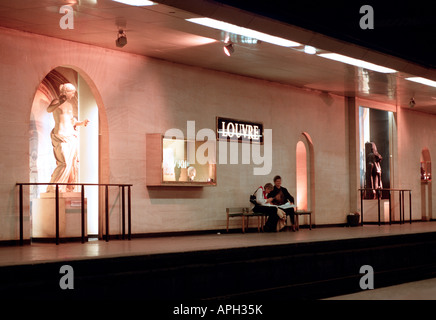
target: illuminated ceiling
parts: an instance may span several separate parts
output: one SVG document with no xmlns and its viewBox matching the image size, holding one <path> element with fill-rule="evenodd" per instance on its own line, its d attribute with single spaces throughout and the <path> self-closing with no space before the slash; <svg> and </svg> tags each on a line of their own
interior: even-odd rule
<svg viewBox="0 0 436 320">
<path fill-rule="evenodd" d="M 156 58 L 179 63 L 292 85 L 304 89 L 362 98 L 409 108 L 409 100 L 413 97 L 416 103 L 413 110 L 436 114 L 436 88 L 406 80 L 407 77 L 417 76 L 436 81 L 436 70 L 423 67 L 407 61 L 325 36 L 320 34 L 211 1 L 193 0 L 159 0 L 157 5 L 142 7 L 131 6 L 108 0 L 78 0 L 74 1 L 52 0 L 0 0 L 0 26 L 53 37 Z M 193 23 L 185 19 L 209 17 L 301 43 L 301 46 L 289 48 L 271 44 L 264 41 L 260 42 Z M 397 70 L 395 73 L 382 73 L 326 59 L 318 55 L 331 52 L 337 53 L 366 61 Z M 62 30 L 58 24 L 63 15 L 59 12 L 60 6 L 70 4 L 74 10 L 74 30 Z M 114 45 L 119 28 L 125 29 L 128 41 L 126 46 L 119 48 Z M 224 41 L 228 39 L 234 43 L 235 52 L 229 57 L 223 54 Z M 317 48 L 317 54 L 304 54 L 304 44 Z"/>
</svg>

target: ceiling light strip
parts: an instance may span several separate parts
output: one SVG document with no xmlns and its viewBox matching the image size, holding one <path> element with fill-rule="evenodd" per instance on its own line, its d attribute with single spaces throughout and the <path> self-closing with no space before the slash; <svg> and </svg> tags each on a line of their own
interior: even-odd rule
<svg viewBox="0 0 436 320">
<path fill-rule="evenodd" d="M 436 81 L 435 81 L 428 79 L 420 77 L 410 77 L 405 79 L 411 81 L 415 82 L 429 86 L 434 87 L 436 87 Z"/>
<path fill-rule="evenodd" d="M 318 54 L 318 56 L 341 62 L 355 66 L 375 71 L 383 73 L 393 73 L 397 72 L 396 70 L 381 66 L 361 60 L 334 53 L 324 53 L 322 54 Z"/>
<path fill-rule="evenodd" d="M 113 1 L 121 3 L 128 5 L 135 6 L 148 6 L 155 5 L 157 4 L 151 1 L 145 0 L 111 0 Z"/>
<path fill-rule="evenodd" d="M 293 47 L 302 45 L 299 43 L 282 38 L 274 36 L 257 31 L 250 29 L 238 26 L 228 23 L 209 18 L 192 18 L 190 19 L 185 19 L 190 22 L 191 22 L 212 28 L 239 35 L 259 40 L 281 46 L 288 47 Z"/>
</svg>

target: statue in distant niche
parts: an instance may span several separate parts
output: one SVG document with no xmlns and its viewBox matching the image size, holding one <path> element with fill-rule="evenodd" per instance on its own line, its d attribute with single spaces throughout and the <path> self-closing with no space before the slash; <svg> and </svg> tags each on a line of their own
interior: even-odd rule
<svg viewBox="0 0 436 320">
<path fill-rule="evenodd" d="M 51 183 L 73 183 L 77 182 L 78 164 L 78 145 L 77 126 L 87 126 L 89 122 L 88 118 L 80 123 L 74 116 L 72 100 L 75 96 L 76 92 L 76 88 L 70 83 L 65 83 L 60 86 L 60 95 L 58 99 L 54 99 L 47 108 L 47 112 L 52 113 L 55 122 L 55 126 L 51 132 L 51 138 L 57 166 L 53 172 L 51 178 Z M 59 185 L 59 192 L 70 192 L 74 190 L 75 186 Z M 49 185 L 46 192 L 53 192 L 55 189 L 55 185 Z"/>
<path fill-rule="evenodd" d="M 370 142 L 370 152 L 367 156 L 367 175 L 369 175 L 369 179 L 370 183 L 369 187 L 371 188 L 375 199 L 376 197 L 376 189 L 381 189 L 383 188 L 381 176 L 382 172 L 381 168 L 381 164 L 382 156 L 378 153 L 376 145 L 374 142 Z"/>
</svg>

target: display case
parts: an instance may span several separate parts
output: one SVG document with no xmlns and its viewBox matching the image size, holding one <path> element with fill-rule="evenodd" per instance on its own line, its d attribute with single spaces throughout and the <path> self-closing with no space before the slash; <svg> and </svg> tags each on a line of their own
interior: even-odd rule
<svg viewBox="0 0 436 320">
<path fill-rule="evenodd" d="M 161 134 L 147 134 L 147 186 L 216 186 L 216 145 L 215 141 L 196 141 L 184 139 L 176 139 L 165 137 Z"/>
</svg>

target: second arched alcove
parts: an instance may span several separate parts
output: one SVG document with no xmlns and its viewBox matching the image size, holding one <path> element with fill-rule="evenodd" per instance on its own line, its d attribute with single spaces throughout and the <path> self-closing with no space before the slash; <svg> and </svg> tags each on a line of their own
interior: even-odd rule
<svg viewBox="0 0 436 320">
<path fill-rule="evenodd" d="M 431 159 L 430 152 L 428 148 L 423 148 L 421 152 L 420 161 L 420 167 L 421 189 L 421 206 L 422 220 L 427 221 L 432 219 L 432 187 L 431 180 L 432 182 L 431 169 Z"/>
<path fill-rule="evenodd" d="M 315 223 L 315 190 L 314 179 L 315 175 L 314 162 L 314 151 L 312 140 L 309 134 L 303 131 L 296 146 L 296 203 L 298 210 L 308 210 L 312 211 L 312 223 Z M 302 220 L 299 224 L 304 224 L 308 222 Z"/>
</svg>

